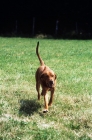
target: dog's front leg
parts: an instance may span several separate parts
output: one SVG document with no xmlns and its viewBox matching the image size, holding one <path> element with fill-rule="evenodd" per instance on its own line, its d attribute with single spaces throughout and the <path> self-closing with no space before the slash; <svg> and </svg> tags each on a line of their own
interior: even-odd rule
<svg viewBox="0 0 92 140">
<path fill-rule="evenodd" d="M 44 96 L 45 108 L 43 112 L 45 113 L 48 112 L 48 92 L 47 94 L 45 91 Z"/>
<path fill-rule="evenodd" d="M 54 90 L 55 89 L 51 90 L 51 94 L 49 102 L 49 104 L 47 105 L 51 106 L 53 100 L 54 94 Z"/>
</svg>

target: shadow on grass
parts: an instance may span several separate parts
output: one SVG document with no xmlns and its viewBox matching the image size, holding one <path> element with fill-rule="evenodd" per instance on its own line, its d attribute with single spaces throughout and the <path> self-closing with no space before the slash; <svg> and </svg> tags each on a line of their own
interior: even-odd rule
<svg viewBox="0 0 92 140">
<path fill-rule="evenodd" d="M 36 101 L 38 100 L 22 100 L 24 99 L 20 100 L 20 105 L 19 114 L 22 115 L 29 116 L 34 114 L 34 112 L 38 112 L 38 109 L 42 107 L 41 106 L 39 102 Z"/>
</svg>

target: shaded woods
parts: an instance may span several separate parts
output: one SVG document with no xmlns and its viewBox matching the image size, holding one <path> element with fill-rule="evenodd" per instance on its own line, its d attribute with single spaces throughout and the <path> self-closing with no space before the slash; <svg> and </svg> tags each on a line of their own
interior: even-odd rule
<svg viewBox="0 0 92 140">
<path fill-rule="evenodd" d="M 50 38 L 54 37 L 63 38 L 73 38 L 81 39 L 79 38 L 86 39 L 91 39 L 92 37 L 92 27 L 90 22 L 82 22 L 78 21 L 78 22 L 75 20 L 71 21 L 68 19 L 60 17 L 58 19 L 53 17 L 42 17 L 40 18 L 36 17 L 32 17 L 32 18 L 24 20 L 25 19 L 20 20 L 20 19 L 15 20 L 7 19 L 1 21 L 0 24 L 0 36 L 14 36 L 33 37 Z"/>
<path fill-rule="evenodd" d="M 81 39 L 79 38 L 88 39 L 86 38 L 91 39 L 92 37 L 92 3 L 90 0 L 86 1 L 77 1 L 79 0 L 72 1 L 66 0 L 62 0 L 62 2 L 58 0 L 58 1 L 51 0 L 50 2 L 49 0 L 43 1 L 39 1 L 36 0 L 32 1 L 28 1 L 30 2 L 24 1 L 1 1 L 0 6 L 0 36 L 13 36 L 36 37 L 41 36 L 39 37 L 48 38 L 54 37 L 61 38 L 76 38 Z"/>
</svg>

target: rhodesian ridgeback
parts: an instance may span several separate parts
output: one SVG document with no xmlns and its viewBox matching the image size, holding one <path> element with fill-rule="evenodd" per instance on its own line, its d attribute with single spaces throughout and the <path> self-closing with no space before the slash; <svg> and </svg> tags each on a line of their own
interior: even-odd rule
<svg viewBox="0 0 92 140">
<path fill-rule="evenodd" d="M 52 71 L 54 70 L 52 70 L 47 66 L 44 64 L 44 62 L 40 56 L 38 51 L 39 43 L 40 42 L 37 42 L 36 53 L 40 62 L 40 66 L 37 70 L 35 75 L 36 81 L 36 89 L 38 93 L 38 100 L 40 100 L 40 84 L 42 88 L 42 90 L 41 95 L 44 96 L 45 108 L 43 112 L 45 113 L 48 112 L 48 106 L 51 106 L 53 100 L 54 90 L 55 92 L 56 80 L 56 74 Z M 50 91 L 51 93 L 50 98 L 48 103 L 48 93 L 46 92 Z"/>
</svg>

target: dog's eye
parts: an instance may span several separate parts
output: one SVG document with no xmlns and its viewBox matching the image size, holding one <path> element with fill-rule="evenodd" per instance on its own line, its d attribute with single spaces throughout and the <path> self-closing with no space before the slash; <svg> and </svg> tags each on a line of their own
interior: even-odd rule
<svg viewBox="0 0 92 140">
<path fill-rule="evenodd" d="M 46 78 L 48 78 L 48 75 L 46 75 Z"/>
<path fill-rule="evenodd" d="M 51 77 L 54 77 L 54 75 L 51 75 Z"/>
</svg>

